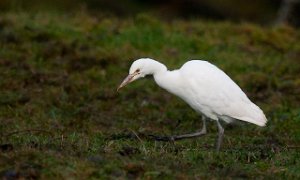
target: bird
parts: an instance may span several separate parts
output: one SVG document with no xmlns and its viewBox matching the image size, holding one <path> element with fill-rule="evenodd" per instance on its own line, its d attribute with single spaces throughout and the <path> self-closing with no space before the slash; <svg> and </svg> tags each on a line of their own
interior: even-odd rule
<svg viewBox="0 0 300 180">
<path fill-rule="evenodd" d="M 224 121 L 226 123 L 231 123 L 237 121 L 242 121 L 254 124 L 262 127 L 266 125 L 267 119 L 264 113 L 257 105 L 253 103 L 236 83 L 223 71 L 216 66 L 205 60 L 190 60 L 183 64 L 181 68 L 174 70 L 168 70 L 166 66 L 158 61 L 150 58 L 140 58 L 133 62 L 129 70 L 129 74 L 121 83 L 116 90 L 118 91 L 125 86 L 130 83 L 148 75 L 152 75 L 157 85 L 169 92 L 179 97 L 189 105 L 193 109 L 202 116 L 202 129 L 196 132 L 188 134 L 167 136 L 159 136 L 151 135 L 155 140 L 162 141 L 174 141 L 183 139 L 203 136 L 207 133 L 206 124 L 206 120 L 209 119 L 216 122 L 218 131 L 218 135 L 216 141 L 216 150 L 219 151 L 223 140 L 224 133 L 224 129 L 220 121 Z"/>
</svg>

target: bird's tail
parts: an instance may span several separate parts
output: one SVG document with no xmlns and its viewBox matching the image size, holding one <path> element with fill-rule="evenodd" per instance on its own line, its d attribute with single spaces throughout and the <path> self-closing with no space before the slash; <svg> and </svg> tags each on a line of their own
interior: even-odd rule
<svg viewBox="0 0 300 180">
<path fill-rule="evenodd" d="M 265 126 L 267 122 L 267 119 L 265 115 L 261 109 L 257 106 L 255 104 L 251 103 L 251 108 L 249 108 L 245 109 L 246 113 L 242 113 L 246 115 L 247 116 L 235 117 L 233 118 L 239 119 L 243 121 L 244 121 L 255 124 L 259 126 Z"/>
</svg>

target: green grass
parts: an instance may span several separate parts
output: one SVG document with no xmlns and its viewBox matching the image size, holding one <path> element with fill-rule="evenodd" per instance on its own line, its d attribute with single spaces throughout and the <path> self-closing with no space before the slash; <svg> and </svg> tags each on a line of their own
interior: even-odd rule
<svg viewBox="0 0 300 180">
<path fill-rule="evenodd" d="M 80 13 L 76 15 L 62 15 L 47 13 L 34 14 L 20 13 L 1 14 L 0 23 L 0 92 L 0 175 L 5 178 L 13 177 L 24 178 L 73 178 L 77 179 L 94 178 L 119 178 L 180 179 L 191 178 L 210 179 L 253 178 L 300 179 L 300 173 L 300 55 L 300 30 L 285 26 L 273 28 L 244 23 L 238 24 L 227 22 L 207 22 L 198 20 L 163 22 L 143 14 L 131 19 L 93 17 L 87 13 Z M 225 137 L 221 152 L 215 152 L 214 144 L 217 131 L 215 123 L 208 123 L 208 135 L 201 138 L 181 141 L 173 143 L 155 142 L 148 138 L 146 134 L 178 134 L 192 132 L 202 127 L 200 117 L 180 99 L 162 90 L 149 78 L 134 83 L 117 93 L 116 88 L 127 74 L 131 63 L 139 57 L 149 57 L 160 60 L 172 69 L 178 68 L 188 59 L 206 59 L 220 67 L 236 81 L 252 100 L 264 110 L 269 121 L 264 129 L 249 124 L 225 125 Z"/>
</svg>

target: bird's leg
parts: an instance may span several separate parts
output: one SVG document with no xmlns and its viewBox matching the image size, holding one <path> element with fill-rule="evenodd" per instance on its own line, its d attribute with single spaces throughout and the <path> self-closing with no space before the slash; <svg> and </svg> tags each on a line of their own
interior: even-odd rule
<svg viewBox="0 0 300 180">
<path fill-rule="evenodd" d="M 219 120 L 217 120 L 218 132 L 218 136 L 216 144 L 216 150 L 219 151 L 220 150 L 220 146 L 221 146 L 224 134 L 224 129 L 221 124 Z"/>
<path fill-rule="evenodd" d="M 206 134 L 207 131 L 206 126 L 206 117 L 202 115 L 202 120 L 203 124 L 201 132 L 205 134 Z"/>
<path fill-rule="evenodd" d="M 202 136 L 206 134 L 206 118 L 204 117 L 202 117 L 203 125 L 202 129 L 200 131 L 193 133 L 180 135 L 168 136 L 162 136 L 148 135 L 150 136 L 156 140 L 157 141 L 173 141 L 189 138 L 197 137 Z"/>
</svg>

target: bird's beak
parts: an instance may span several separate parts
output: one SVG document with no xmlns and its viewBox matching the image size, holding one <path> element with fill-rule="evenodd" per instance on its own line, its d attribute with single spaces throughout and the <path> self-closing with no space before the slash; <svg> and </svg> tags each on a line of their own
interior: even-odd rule
<svg viewBox="0 0 300 180">
<path fill-rule="evenodd" d="M 133 74 L 129 74 L 123 81 L 119 86 L 117 89 L 118 92 L 119 90 L 120 89 L 128 84 L 133 81 L 134 76 L 138 74 L 134 73 Z"/>
</svg>

